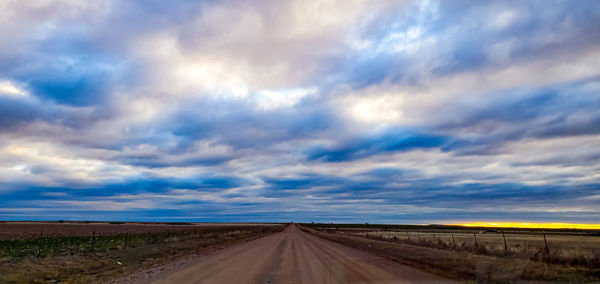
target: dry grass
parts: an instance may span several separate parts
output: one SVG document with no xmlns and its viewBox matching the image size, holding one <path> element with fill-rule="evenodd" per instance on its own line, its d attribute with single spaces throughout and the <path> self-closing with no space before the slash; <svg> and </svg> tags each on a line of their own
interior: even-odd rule
<svg viewBox="0 0 600 284">
<path fill-rule="evenodd" d="M 600 281 L 600 268 L 592 265 L 588 262 L 574 264 L 561 262 L 545 261 L 516 253 L 516 248 L 526 247 L 524 239 L 521 246 L 517 246 L 518 236 L 507 236 L 507 242 L 512 239 L 513 252 L 508 254 L 500 253 L 494 254 L 498 251 L 504 251 L 503 239 L 500 248 L 490 234 L 489 239 L 482 238 L 481 249 L 476 251 L 465 238 L 455 236 L 456 251 L 450 234 L 436 233 L 436 239 L 428 238 L 421 233 L 415 233 L 408 236 L 403 232 L 405 238 L 400 240 L 400 235 L 385 236 L 383 232 L 367 232 L 365 238 L 365 232 L 341 233 L 337 230 L 324 230 L 320 231 L 304 228 L 315 235 L 374 253 L 428 271 L 459 280 L 474 280 L 480 282 L 505 282 L 530 280 L 575 282 Z M 553 239 L 562 241 L 566 247 L 578 247 L 572 242 L 576 239 L 572 238 Z M 555 251 L 564 253 L 571 250 L 558 250 L 555 246 Z M 488 247 L 492 253 L 488 254 L 484 249 Z M 583 251 L 576 250 L 578 257 Z M 573 259 L 567 252 L 565 257 Z M 586 243 L 578 245 L 586 247 Z M 474 242 L 472 233 L 470 238 Z"/>
<path fill-rule="evenodd" d="M 556 264 L 564 264 L 596 268 L 600 268 L 600 237 L 593 232 L 554 232 L 546 234 L 541 231 L 522 231 L 516 230 L 507 232 L 503 235 L 500 231 L 490 230 L 427 230 L 413 231 L 365 229 L 357 229 L 347 228 L 341 229 L 321 228 L 329 233 L 342 234 L 362 237 L 379 240 L 397 242 L 446 250 L 463 251 L 484 255 L 503 256 L 508 256 L 516 258 L 522 258 Z M 543 240 L 546 235 L 546 242 Z"/>
</svg>

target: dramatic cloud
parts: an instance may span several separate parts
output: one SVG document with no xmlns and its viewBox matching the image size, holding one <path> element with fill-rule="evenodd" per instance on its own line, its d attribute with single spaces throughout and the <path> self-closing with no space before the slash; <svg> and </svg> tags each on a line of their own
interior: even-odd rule
<svg viewBox="0 0 600 284">
<path fill-rule="evenodd" d="M 595 1 L 566 2 L 562 1 L 197 1 L 14 1 L 2 1 L 0 16 L 0 219 L 90 219 L 234 221 L 317 221 L 427 223 L 497 220 L 592 222 L 600 220 L 600 136 L 600 4 Z"/>
</svg>

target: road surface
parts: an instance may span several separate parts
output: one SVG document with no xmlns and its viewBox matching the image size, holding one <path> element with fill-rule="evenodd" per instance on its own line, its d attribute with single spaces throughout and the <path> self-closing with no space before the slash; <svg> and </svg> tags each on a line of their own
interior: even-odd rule
<svg viewBox="0 0 600 284">
<path fill-rule="evenodd" d="M 182 269 L 155 281 L 152 283 L 174 283 L 178 284 L 193 283 L 371 283 L 426 282 L 446 282 L 447 280 L 407 266 L 361 251 L 330 241 L 322 239 L 302 231 L 294 225 L 290 225 L 282 232 L 229 248 L 200 260 Z"/>
</svg>

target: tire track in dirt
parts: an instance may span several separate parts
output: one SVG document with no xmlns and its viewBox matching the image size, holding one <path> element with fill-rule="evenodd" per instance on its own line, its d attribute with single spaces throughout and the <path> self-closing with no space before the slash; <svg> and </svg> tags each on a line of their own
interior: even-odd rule
<svg viewBox="0 0 600 284">
<path fill-rule="evenodd" d="M 448 282 L 449 280 L 398 263 L 393 261 L 314 236 L 302 231 L 293 224 L 281 232 L 234 247 L 226 249 L 213 255 L 201 259 L 196 263 L 169 274 L 163 275 L 161 279 L 157 279 L 152 283 L 175 283 L 179 284 L 192 283 L 394 283 L 417 282 Z"/>
<path fill-rule="evenodd" d="M 277 278 L 276 274 L 280 267 L 283 261 L 282 255 L 286 245 L 289 242 L 285 239 L 280 242 L 273 254 L 272 258 L 272 262 L 268 268 L 258 277 L 258 283 L 276 283 Z"/>
</svg>

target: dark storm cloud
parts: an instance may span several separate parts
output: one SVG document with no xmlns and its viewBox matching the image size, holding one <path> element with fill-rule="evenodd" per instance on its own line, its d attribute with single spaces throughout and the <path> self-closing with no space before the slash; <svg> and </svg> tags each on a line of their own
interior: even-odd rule
<svg viewBox="0 0 600 284">
<path fill-rule="evenodd" d="M 456 139 L 442 149 L 447 150 L 454 150 L 460 153 L 468 154 L 483 153 L 492 153 L 502 144 L 509 141 L 516 141 L 528 138 L 539 138 L 544 139 L 588 135 L 595 135 L 600 133 L 600 114 L 595 111 L 595 106 L 600 104 L 600 99 L 594 94 L 598 89 L 587 90 L 586 86 L 594 85 L 598 83 L 597 79 L 565 85 L 559 85 L 530 90 L 503 90 L 493 99 L 489 99 L 475 107 L 466 108 L 459 103 L 449 108 L 448 113 L 448 119 L 435 126 L 438 130 L 454 133 L 469 134 L 470 138 L 464 139 Z"/>
<path fill-rule="evenodd" d="M 306 154 L 309 160 L 323 160 L 329 162 L 335 162 L 355 160 L 387 152 L 404 151 L 409 151 L 414 149 L 439 147 L 446 143 L 447 138 L 440 136 L 417 133 L 400 129 L 392 129 L 381 134 L 371 137 L 361 137 L 348 141 L 340 145 L 333 147 L 318 147 L 308 150 Z"/>
<path fill-rule="evenodd" d="M 119 161 L 125 164 L 137 166 L 141 166 L 150 168 L 171 167 L 203 166 L 217 165 L 226 162 L 232 158 L 220 156 L 206 157 L 186 157 L 179 159 L 172 159 L 169 157 L 164 157 L 157 155 L 146 155 L 144 156 L 140 156 L 124 157 L 118 158 Z"/>
<path fill-rule="evenodd" d="M 409 176 L 399 174 L 407 171 L 403 169 L 392 169 L 386 168 L 346 177 L 330 176 L 308 173 L 296 178 L 267 178 L 263 180 L 269 184 L 267 196 L 283 198 L 292 198 L 307 195 L 323 198 L 325 202 L 334 202 L 341 205 L 354 200 L 377 200 L 377 204 L 393 206 L 415 206 L 423 208 L 444 208 L 442 213 L 422 213 L 432 218 L 439 218 L 449 211 L 453 211 L 456 215 L 466 216 L 479 213 L 492 215 L 501 214 L 495 208 L 505 208 L 507 214 L 515 214 L 519 211 L 527 212 L 539 210 L 554 203 L 557 198 L 561 200 L 561 206 L 593 206 L 593 200 L 586 197 L 597 195 L 600 191 L 600 184 L 586 184 L 575 186 L 551 185 L 536 186 L 512 183 L 478 184 L 469 183 L 460 185 L 452 185 L 453 181 L 448 179 L 430 179 L 412 172 Z M 403 182 L 400 186 L 397 181 Z M 381 173 L 391 173 L 386 175 Z"/>
<path fill-rule="evenodd" d="M 106 99 L 109 84 L 107 78 L 110 72 L 107 70 L 86 70 L 90 67 L 74 66 L 64 66 L 56 68 L 49 68 L 37 71 L 37 72 L 23 76 L 20 81 L 28 83 L 31 92 L 37 96 L 46 99 L 62 104 L 81 106 L 91 105 L 99 103 Z"/>
<path fill-rule="evenodd" d="M 148 176 L 143 176 L 133 179 L 111 183 L 92 185 L 66 184 L 62 187 L 38 186 L 30 184 L 21 184 L 11 183 L 0 184 L 0 188 L 8 188 L 17 189 L 10 192 L 4 193 L 2 202 L 0 204 L 4 207 L 15 207 L 10 204 L 31 204 L 31 200 L 60 200 L 67 199 L 77 201 L 81 201 L 92 200 L 96 201 L 117 196 L 125 195 L 146 194 L 159 194 L 170 195 L 172 190 L 189 190 L 201 192 L 218 192 L 219 190 L 235 188 L 254 184 L 254 182 L 240 177 L 230 176 L 215 176 L 208 175 L 204 176 L 193 176 L 185 178 L 163 178 Z"/>
<path fill-rule="evenodd" d="M 267 147 L 280 142 L 298 138 L 310 137 L 324 131 L 330 130 L 335 126 L 341 124 L 335 114 L 329 113 L 327 109 L 310 101 L 302 102 L 296 107 L 292 109 L 274 110 L 257 110 L 253 105 L 234 101 L 203 99 L 184 103 L 165 125 L 176 136 L 182 139 L 183 143 L 201 139 L 214 138 L 223 143 L 239 148 L 256 148 Z"/>
<path fill-rule="evenodd" d="M 0 117 L 0 131 L 10 130 L 14 131 L 21 125 L 32 121 L 36 119 L 50 119 L 46 109 L 43 108 L 38 104 L 29 100 L 18 97 L 0 97 L 0 113 L 3 113 Z"/>
</svg>

